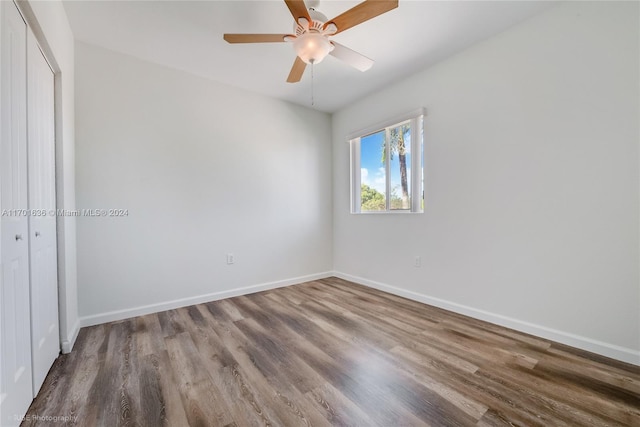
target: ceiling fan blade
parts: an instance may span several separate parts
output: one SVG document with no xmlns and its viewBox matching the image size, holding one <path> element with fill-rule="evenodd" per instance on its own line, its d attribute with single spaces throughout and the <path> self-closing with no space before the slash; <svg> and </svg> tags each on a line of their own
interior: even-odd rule
<svg viewBox="0 0 640 427">
<path fill-rule="evenodd" d="M 298 23 L 298 18 L 302 17 L 306 18 L 311 23 L 311 19 L 306 6 L 303 0 L 284 0 L 291 13 L 293 17 L 295 22 Z"/>
<path fill-rule="evenodd" d="M 366 0 L 351 9 L 328 21 L 324 25 L 324 29 L 331 23 L 335 24 L 338 29 L 335 35 L 350 28 L 398 7 L 398 0 Z"/>
<path fill-rule="evenodd" d="M 306 67 L 306 63 L 297 56 L 295 61 L 288 77 L 287 80 L 288 83 L 295 83 L 300 81 Z"/>
<path fill-rule="evenodd" d="M 374 62 L 373 60 L 334 41 L 330 42 L 334 45 L 334 49 L 329 54 L 341 60 L 360 71 L 364 72 L 371 68 Z"/>
<path fill-rule="evenodd" d="M 223 38 L 229 43 L 260 43 L 281 42 L 285 42 L 284 37 L 289 36 L 286 34 L 224 34 Z"/>
</svg>

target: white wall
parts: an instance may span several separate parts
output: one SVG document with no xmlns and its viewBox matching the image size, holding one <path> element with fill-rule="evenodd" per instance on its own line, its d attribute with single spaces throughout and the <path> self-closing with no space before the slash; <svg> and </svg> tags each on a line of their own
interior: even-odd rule
<svg viewBox="0 0 640 427">
<path fill-rule="evenodd" d="M 75 210 L 75 179 L 74 156 L 75 152 L 74 119 L 74 39 L 62 2 L 57 1 L 19 1 L 19 6 L 45 54 L 55 72 L 56 108 L 56 155 L 57 205 L 59 209 Z M 58 217 L 58 264 L 61 344 L 63 352 L 70 352 L 79 330 L 77 289 L 76 234 L 76 219 L 72 217 Z"/>
<path fill-rule="evenodd" d="M 639 196 L 639 3 L 571 2 L 557 7 L 336 113 L 333 118 L 334 160 L 334 267 L 342 276 L 437 305 L 632 362 L 640 365 Z M 349 215 L 349 151 L 344 135 L 421 106 L 426 107 L 425 131 L 426 155 L 426 212 L 421 215 Z M 422 256 L 422 268 L 413 267 L 414 256 Z"/>
<path fill-rule="evenodd" d="M 322 276 L 332 269 L 331 122 L 327 114 L 244 91 L 87 44 L 76 43 L 77 198 L 79 208 L 128 208 L 129 216 L 120 218 L 78 218 L 79 306 L 84 325 L 250 291 L 241 288 L 258 285 L 254 290 Z M 235 254 L 235 265 L 225 265 L 227 252 Z"/>
</svg>

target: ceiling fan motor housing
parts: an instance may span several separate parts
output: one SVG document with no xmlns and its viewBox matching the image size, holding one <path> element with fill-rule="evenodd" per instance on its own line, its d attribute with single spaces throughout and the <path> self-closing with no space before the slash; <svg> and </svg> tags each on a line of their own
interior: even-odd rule
<svg viewBox="0 0 640 427">
<path fill-rule="evenodd" d="M 309 23 L 306 19 L 302 18 L 297 22 L 294 22 L 293 29 L 296 36 L 299 36 L 303 34 L 308 31 L 323 32 L 323 25 L 327 22 L 328 18 L 320 12 L 314 9 L 309 9 L 309 17 L 313 20 Z"/>
</svg>

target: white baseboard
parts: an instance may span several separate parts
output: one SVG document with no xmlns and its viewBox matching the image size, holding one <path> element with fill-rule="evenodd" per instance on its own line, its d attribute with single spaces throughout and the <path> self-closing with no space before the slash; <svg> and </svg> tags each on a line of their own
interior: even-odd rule
<svg viewBox="0 0 640 427">
<path fill-rule="evenodd" d="M 91 326 L 159 312 L 202 303 L 254 293 L 277 288 L 320 279 L 332 276 L 332 272 L 323 272 L 314 274 L 271 282 L 239 288 L 179 299 L 153 304 L 135 307 L 86 316 L 80 318 L 80 323 L 81 327 Z"/>
<path fill-rule="evenodd" d="M 80 328 L 80 319 L 78 319 L 73 326 L 71 331 L 67 331 L 67 335 L 66 340 L 62 340 L 61 346 L 61 350 L 63 354 L 67 354 L 71 352 L 77 338 Z"/>
<path fill-rule="evenodd" d="M 341 272 L 333 272 L 334 276 L 366 286 L 413 300 L 502 326 L 581 349 L 628 363 L 640 366 L 640 351 L 635 350 L 554 329 L 509 317 L 422 294 Z"/>
</svg>

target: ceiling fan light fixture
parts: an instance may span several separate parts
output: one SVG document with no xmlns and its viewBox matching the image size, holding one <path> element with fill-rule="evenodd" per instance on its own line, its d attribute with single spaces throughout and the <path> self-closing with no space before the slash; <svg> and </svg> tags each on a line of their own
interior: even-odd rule
<svg viewBox="0 0 640 427">
<path fill-rule="evenodd" d="M 306 33 L 294 39 L 293 46 L 296 53 L 306 64 L 315 64 L 319 63 L 332 51 L 334 47 L 326 37 L 319 33 Z"/>
</svg>

